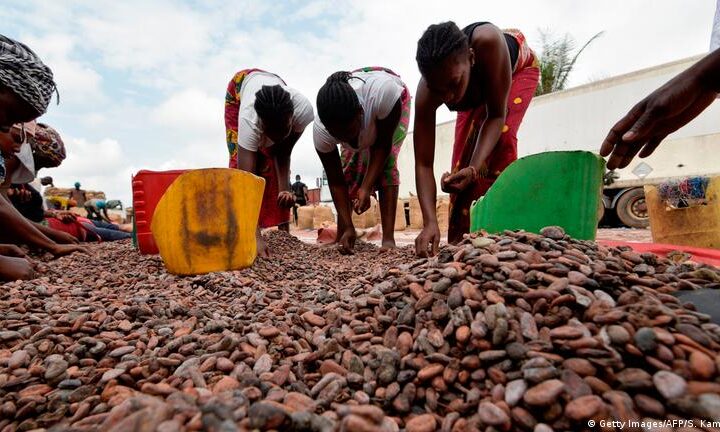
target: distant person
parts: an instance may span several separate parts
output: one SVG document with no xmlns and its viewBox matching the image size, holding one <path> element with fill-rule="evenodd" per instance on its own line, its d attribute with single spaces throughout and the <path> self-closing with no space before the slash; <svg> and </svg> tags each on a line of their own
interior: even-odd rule
<svg viewBox="0 0 720 432">
<path fill-rule="evenodd" d="M 106 208 L 110 210 L 116 210 L 114 209 L 123 210 L 123 206 L 121 201 L 119 200 L 108 200 L 106 203 Z"/>
<path fill-rule="evenodd" d="M 39 192 L 43 200 L 43 207 L 46 209 L 50 208 L 50 204 L 45 196 L 46 189 L 55 187 L 53 183 L 53 177 L 48 176 L 41 178 L 37 179 L 30 185 L 34 188 Z"/>
<path fill-rule="evenodd" d="M 454 244 L 459 242 L 470 229 L 470 207 L 472 202 L 485 194 L 504 169 L 517 159 L 517 133 L 538 85 L 540 74 L 538 59 L 527 43 L 524 35 L 519 30 L 502 30 L 489 22 L 477 22 L 460 30 L 453 21 L 430 26 L 418 41 L 416 59 L 421 75 L 416 94 L 414 141 L 417 191 L 425 226 L 416 239 L 416 253 L 421 256 L 431 255 L 437 252 L 440 236 L 436 215 L 436 180 L 434 175 L 436 111 L 443 104 L 457 113 L 451 171 L 441 175 L 441 189 L 450 195 L 448 242 Z"/>
<path fill-rule="evenodd" d="M 720 48 L 709 54 L 692 66 L 663 85 L 633 107 L 630 112 L 613 126 L 601 146 L 600 154 L 605 157 L 610 156 L 607 165 L 609 170 L 627 167 L 637 154 L 642 158 L 649 156 L 667 136 L 686 124 L 697 116 L 715 100 L 720 92 Z"/>
<path fill-rule="evenodd" d="M 314 125 L 314 144 L 328 178 L 331 193 L 338 215 L 337 243 L 341 253 L 352 253 L 357 235 L 352 220 L 352 210 L 361 215 L 371 207 L 371 198 L 378 190 L 382 228 L 382 249 L 395 248 L 394 229 L 400 181 L 397 159 L 407 132 L 410 114 L 411 94 L 400 77 L 391 70 L 380 67 L 368 67 L 351 72 L 343 71 L 333 73 L 319 91 L 317 97 L 318 116 Z"/>
<path fill-rule="evenodd" d="M 79 241 L 83 242 L 124 240 L 132 237 L 132 224 L 119 225 L 100 220 L 92 220 L 81 217 L 69 211 L 51 211 L 46 212 L 46 220 L 51 228 L 68 233 L 73 236 Z"/>
<path fill-rule="evenodd" d="M 308 189 L 306 185 L 301 181 L 301 176 L 296 174 L 296 182 L 291 185 L 291 189 L 294 195 L 295 199 L 295 206 L 293 206 L 294 217 L 297 225 L 298 217 L 298 212 L 297 208 L 308 205 L 309 200 L 308 193 Z"/>
<path fill-rule="evenodd" d="M 292 150 L 308 124 L 314 119 L 313 109 L 308 99 L 296 90 L 290 87 L 277 75 L 256 69 L 248 69 L 237 72 L 228 84 L 225 102 L 225 119 L 227 146 L 230 158 L 228 167 L 240 169 L 262 177 L 266 180 L 256 237 L 258 256 L 267 257 L 269 253 L 260 233 L 260 229 L 276 226 L 283 231 L 289 231 L 290 208 L 294 206 L 294 199 L 290 189 L 289 167 Z"/>
<path fill-rule="evenodd" d="M 109 217 L 105 199 L 94 198 L 85 202 L 84 207 L 87 213 L 87 219 L 94 220 L 103 221 L 108 223 L 112 223 Z"/>
<path fill-rule="evenodd" d="M 85 203 L 87 199 L 86 191 L 81 189 L 81 185 L 78 181 L 74 185 L 74 189 L 69 193 L 69 198 L 74 201 L 76 207 L 85 207 Z"/>
</svg>

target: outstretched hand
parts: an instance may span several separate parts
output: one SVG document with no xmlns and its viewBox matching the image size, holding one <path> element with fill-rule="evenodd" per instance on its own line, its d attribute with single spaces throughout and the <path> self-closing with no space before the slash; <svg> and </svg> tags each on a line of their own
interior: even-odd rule
<svg viewBox="0 0 720 432">
<path fill-rule="evenodd" d="M 668 135 L 681 127 L 697 116 L 714 101 L 717 95 L 716 91 L 702 82 L 696 69 L 691 68 L 676 77 L 652 93 L 633 107 L 630 112 L 614 125 L 603 142 L 600 151 L 601 156 L 610 156 L 607 166 L 610 170 L 627 167 L 637 154 L 642 158 L 649 156 Z"/>
</svg>

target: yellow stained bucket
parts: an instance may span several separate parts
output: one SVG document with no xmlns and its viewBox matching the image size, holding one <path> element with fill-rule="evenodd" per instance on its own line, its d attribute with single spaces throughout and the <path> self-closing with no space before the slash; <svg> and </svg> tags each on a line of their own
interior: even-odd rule
<svg viewBox="0 0 720 432">
<path fill-rule="evenodd" d="M 703 205 L 684 208 L 669 208 L 660 197 L 658 188 L 651 185 L 645 186 L 645 196 L 648 210 L 653 241 L 659 243 L 690 246 L 705 248 L 720 249 L 720 177 L 715 177 L 710 180 L 706 192 L 707 205 Z"/>
<path fill-rule="evenodd" d="M 257 255 L 256 232 L 265 184 L 265 180 L 247 172 L 224 168 L 193 170 L 179 176 L 168 188 L 160 200 L 154 213 L 151 228 L 156 243 L 167 270 L 171 273 L 179 275 L 191 275 L 245 268 L 252 265 Z"/>
</svg>

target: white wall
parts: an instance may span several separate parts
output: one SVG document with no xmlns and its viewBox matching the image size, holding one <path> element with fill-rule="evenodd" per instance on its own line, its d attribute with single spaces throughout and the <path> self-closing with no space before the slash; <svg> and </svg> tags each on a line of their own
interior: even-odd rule
<svg viewBox="0 0 720 432">
<path fill-rule="evenodd" d="M 434 166 L 438 195 L 443 194 L 440 188 L 439 179 L 443 173 L 450 170 L 452 157 L 452 150 L 454 139 L 454 131 L 455 121 L 438 124 L 436 128 L 436 144 Z M 402 198 L 408 198 L 410 194 L 417 195 L 415 183 L 415 161 L 413 139 L 413 134 L 410 132 L 406 138 L 398 158 L 398 164 L 401 182 L 398 195 Z"/>
<path fill-rule="evenodd" d="M 532 102 L 518 133 L 518 152 L 521 157 L 539 152 L 565 150 L 584 150 L 597 152 L 609 129 L 639 101 L 701 58 L 698 56 L 604 80 L 536 98 Z M 636 158 L 629 167 L 619 172 L 624 183 L 640 183 L 640 179 L 631 172 L 642 161 L 651 166 L 653 171 L 646 180 L 677 176 L 720 173 L 720 103 L 715 102 L 693 121 L 670 136 L 651 157 L 644 159 Z M 454 122 L 448 122 L 437 126 L 435 171 L 437 181 L 443 172 L 449 170 L 453 143 Z M 410 133 L 398 159 L 401 176 L 400 197 L 406 197 L 411 193 L 415 194 L 414 165 L 412 138 Z"/>
</svg>

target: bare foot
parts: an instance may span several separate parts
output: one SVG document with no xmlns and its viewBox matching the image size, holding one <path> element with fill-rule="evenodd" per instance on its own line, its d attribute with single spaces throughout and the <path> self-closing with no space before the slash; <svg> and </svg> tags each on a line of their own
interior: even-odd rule
<svg viewBox="0 0 720 432">
<path fill-rule="evenodd" d="M 10 281 L 21 280 L 26 280 L 35 278 L 36 274 L 31 263 L 27 259 L 15 257 L 4 256 L 0 255 L 0 280 Z"/>
<path fill-rule="evenodd" d="M 394 249 L 397 247 L 394 239 L 384 239 L 381 246 L 380 250 L 383 251 Z"/>
</svg>

